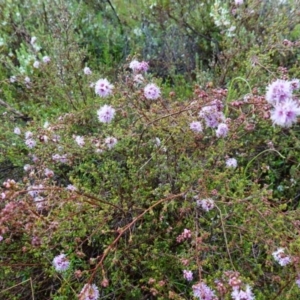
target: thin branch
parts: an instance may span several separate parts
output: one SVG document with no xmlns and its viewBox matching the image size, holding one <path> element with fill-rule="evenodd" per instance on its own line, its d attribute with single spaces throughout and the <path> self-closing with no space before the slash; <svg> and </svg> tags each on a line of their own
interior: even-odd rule
<svg viewBox="0 0 300 300">
<path fill-rule="evenodd" d="M 10 111 L 17 115 L 19 117 L 26 121 L 31 120 L 31 118 L 26 115 L 23 114 L 19 111 L 10 106 L 9 104 L 4 101 L 5 100 L 0 99 L 0 105 L 1 105 L 5 107 Z"/>
</svg>

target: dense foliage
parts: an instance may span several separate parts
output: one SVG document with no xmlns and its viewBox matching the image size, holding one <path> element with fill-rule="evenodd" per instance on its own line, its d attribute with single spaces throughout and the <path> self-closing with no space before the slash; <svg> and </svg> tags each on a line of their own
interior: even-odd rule
<svg viewBox="0 0 300 300">
<path fill-rule="evenodd" d="M 0 111 L 1 115 L 0 148 L 0 299 L 216 299 L 296 299 L 300 293 L 300 193 L 300 163 L 299 114 L 300 42 L 299 1 L 222 0 L 166 0 L 90 1 L 0 0 Z"/>
</svg>

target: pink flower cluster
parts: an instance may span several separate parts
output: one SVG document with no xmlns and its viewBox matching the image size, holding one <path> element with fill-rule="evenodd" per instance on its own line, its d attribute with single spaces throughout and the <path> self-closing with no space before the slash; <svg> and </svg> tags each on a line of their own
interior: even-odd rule
<svg viewBox="0 0 300 300">
<path fill-rule="evenodd" d="M 147 72 L 149 68 L 149 66 L 148 62 L 144 61 L 140 62 L 136 60 L 134 60 L 129 64 L 129 68 L 135 73 Z"/>
<path fill-rule="evenodd" d="M 233 290 L 231 294 L 233 300 L 254 300 L 255 298 L 255 297 L 252 292 L 251 287 L 248 285 L 246 285 L 246 289 L 245 291 L 241 290 L 238 288 L 233 288 Z"/>
<path fill-rule="evenodd" d="M 190 125 L 190 129 L 195 132 L 198 133 L 202 132 L 203 128 L 201 123 L 197 121 L 193 121 L 195 122 L 191 122 Z"/>
<path fill-rule="evenodd" d="M 231 168 L 235 169 L 237 166 L 237 160 L 234 158 L 228 158 L 226 161 L 226 166 L 227 168 Z"/>
<path fill-rule="evenodd" d="M 156 84 L 152 83 L 151 83 L 147 85 L 146 85 L 144 89 L 144 96 L 149 100 L 155 100 L 159 98 L 161 93 L 160 89 Z"/>
<path fill-rule="evenodd" d="M 225 118 L 225 117 L 222 111 L 223 107 L 223 105 L 220 100 L 214 100 L 210 105 L 203 107 L 199 113 L 199 117 L 205 120 L 206 127 L 211 128 L 217 128 L 219 124 L 219 123 L 224 122 Z"/>
<path fill-rule="evenodd" d="M 27 146 L 27 147 L 31 149 L 35 147 L 36 146 L 36 142 L 33 138 L 33 136 L 32 132 L 28 131 L 25 134 L 25 143 Z"/>
<path fill-rule="evenodd" d="M 191 231 L 188 229 L 184 229 L 184 230 L 178 237 L 177 235 L 176 241 L 180 243 L 181 242 L 182 242 L 187 239 L 191 238 Z"/>
<path fill-rule="evenodd" d="M 265 97 L 267 102 L 273 106 L 273 110 L 271 112 L 271 119 L 273 123 L 282 127 L 290 127 L 297 122 L 297 118 L 300 114 L 299 100 L 293 99 L 293 91 L 300 88 L 300 83 L 298 79 L 294 79 L 290 81 L 278 79 L 270 84 L 267 88 L 266 96 Z"/>
<path fill-rule="evenodd" d="M 85 284 L 79 295 L 79 299 L 82 300 L 95 300 L 99 299 L 100 294 L 99 293 L 98 287 L 94 284 Z"/>
<path fill-rule="evenodd" d="M 207 286 L 204 282 L 200 282 L 192 286 L 194 297 L 195 297 L 201 300 L 217 300 L 217 298 L 215 295 L 214 291 Z"/>
<path fill-rule="evenodd" d="M 117 139 L 113 137 L 107 137 L 105 140 L 105 144 L 106 144 L 109 150 L 113 148 L 117 143 Z"/>
<path fill-rule="evenodd" d="M 192 281 L 193 279 L 193 275 L 192 271 L 187 270 L 183 270 L 183 275 L 184 279 L 186 279 L 188 281 Z"/>
<path fill-rule="evenodd" d="M 53 265 L 56 271 L 59 272 L 63 272 L 67 270 L 69 268 L 70 264 L 70 263 L 65 254 L 61 254 L 57 256 L 53 259 Z"/>
<path fill-rule="evenodd" d="M 200 207 L 207 212 L 213 209 L 215 205 L 214 202 L 214 200 L 210 198 L 207 199 L 197 200 L 197 206 Z"/>
<path fill-rule="evenodd" d="M 291 259 L 288 255 L 284 253 L 284 248 L 279 248 L 274 252 L 273 251 L 272 255 L 275 261 L 279 263 L 281 266 L 285 266 L 290 263 L 291 263 Z"/>
<path fill-rule="evenodd" d="M 216 128 L 215 132 L 217 137 L 220 138 L 226 137 L 228 134 L 229 130 L 228 126 L 225 122 L 225 117 L 222 111 L 223 107 L 223 105 L 221 101 L 216 99 L 209 104 L 211 105 L 206 106 L 201 109 L 199 113 L 199 117 L 204 121 L 207 128 Z M 190 123 L 190 129 L 196 133 L 200 133 L 203 130 L 201 122 L 197 121 L 194 121 Z"/>
<path fill-rule="evenodd" d="M 99 79 L 95 84 L 95 93 L 101 97 L 106 97 L 112 94 L 112 90 L 114 86 L 112 84 L 111 85 L 107 79 Z"/>
<path fill-rule="evenodd" d="M 115 109 L 108 105 L 103 105 L 97 112 L 98 118 L 100 122 L 105 123 L 110 123 L 114 117 L 115 113 Z"/>
</svg>

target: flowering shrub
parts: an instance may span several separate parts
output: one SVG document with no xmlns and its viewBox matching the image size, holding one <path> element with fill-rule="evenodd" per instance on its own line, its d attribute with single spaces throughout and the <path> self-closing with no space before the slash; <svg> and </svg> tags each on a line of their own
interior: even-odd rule
<svg viewBox="0 0 300 300">
<path fill-rule="evenodd" d="M 38 3 L 32 14 L 45 10 L 47 18 L 43 23 L 53 35 L 48 39 L 43 27 L 29 35 L 30 22 L 25 28 L 16 62 L 8 53 L 1 55 L 1 101 L 0 159 L 1 175 L 0 202 L 0 251 L 1 255 L 0 298 L 7 299 L 257 299 L 295 299 L 299 293 L 299 229 L 299 138 L 297 133 L 299 110 L 299 80 L 295 70 L 280 67 L 274 61 L 271 69 L 264 55 L 254 61 L 246 79 L 240 76 L 226 82 L 239 70 L 248 70 L 244 60 L 227 61 L 235 49 L 227 38 L 252 32 L 251 16 L 257 16 L 256 0 L 247 4 L 242 1 L 216 1 L 208 7 L 212 15 L 210 22 L 220 29 L 213 28 L 224 49 L 219 62 L 225 66 L 218 72 L 212 66 L 210 72 L 216 77 L 212 83 L 200 76 L 207 74 L 198 70 L 196 81 L 180 87 L 190 91 L 177 95 L 176 88 L 153 75 L 151 59 L 140 62 L 130 57 L 115 69 L 95 63 L 90 45 L 83 48 L 77 35 L 81 26 L 72 32 L 69 17 L 76 13 L 82 16 L 86 6 L 70 1 L 59 9 L 43 8 Z M 158 1 L 152 4 L 153 15 L 176 17 L 176 9 L 189 9 L 180 2 L 173 7 Z M 8 7 L 14 4 L 7 4 L 1 12 L 4 20 L 9 20 Z M 221 30 L 226 30 L 225 39 L 221 40 Z M 226 89 L 215 85 L 228 82 Z M 81 24 L 83 32 L 91 32 Z M 23 23 L 15 16 L 18 26 Z M 245 53 L 238 53 L 244 59 Z"/>
</svg>

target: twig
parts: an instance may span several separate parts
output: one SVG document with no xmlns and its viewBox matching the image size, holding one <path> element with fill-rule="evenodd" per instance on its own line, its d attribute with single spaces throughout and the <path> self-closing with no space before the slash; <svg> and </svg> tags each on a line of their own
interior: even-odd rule
<svg viewBox="0 0 300 300">
<path fill-rule="evenodd" d="M 216 206 L 217 210 L 219 211 L 221 223 L 224 237 L 226 249 L 227 253 L 229 257 L 232 268 L 235 270 L 235 267 L 232 260 L 231 255 L 229 250 L 227 237 L 224 224 L 223 222 L 222 213 L 218 206 Z"/>
<path fill-rule="evenodd" d="M 23 114 L 19 111 L 10 106 L 10 105 L 1 99 L 0 100 L 0 105 L 4 106 L 5 107 L 10 111 L 17 115 L 19 117 L 26 121 L 30 120 L 32 118 L 30 118 L 26 115 Z"/>
<path fill-rule="evenodd" d="M 90 284 L 93 280 L 95 276 L 97 271 L 102 265 L 105 259 L 109 253 L 120 239 L 125 232 L 129 229 L 139 220 L 147 213 L 153 209 L 153 208 L 166 201 L 174 200 L 175 199 L 183 196 L 186 192 L 186 191 L 175 195 L 172 195 L 166 198 L 161 199 L 154 204 L 152 205 L 139 215 L 132 221 L 120 230 L 119 229 L 119 234 L 115 239 L 105 250 L 101 258 L 101 259 L 93 270 L 93 272 L 89 280 Z"/>
</svg>

